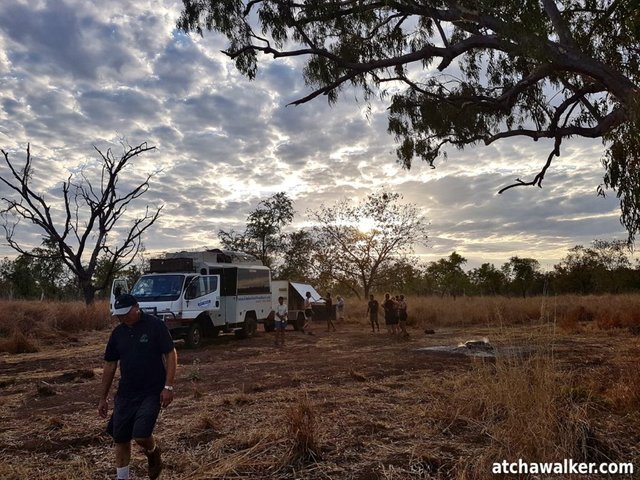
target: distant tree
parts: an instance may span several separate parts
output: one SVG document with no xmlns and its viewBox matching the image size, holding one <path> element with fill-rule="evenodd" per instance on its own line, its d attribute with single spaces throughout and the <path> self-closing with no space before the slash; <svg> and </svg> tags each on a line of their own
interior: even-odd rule
<svg viewBox="0 0 640 480">
<path fill-rule="evenodd" d="M 629 245 L 624 241 L 615 241 L 593 240 L 591 248 L 578 245 L 570 249 L 568 254 L 559 263 L 554 266 L 556 285 L 563 291 L 575 292 L 585 294 L 610 292 L 617 293 L 629 287 L 631 264 L 629 257 Z"/>
<path fill-rule="evenodd" d="M 313 260 L 314 244 L 312 236 L 309 231 L 301 229 L 286 235 L 283 246 L 282 263 L 277 271 L 278 278 L 283 279 L 303 281 L 308 282 L 314 277 L 314 265 Z"/>
<path fill-rule="evenodd" d="M 52 195 L 46 195 L 35 190 L 33 184 L 35 174 L 29 145 L 27 149 L 25 165 L 19 167 L 10 160 L 8 152 L 1 150 L 8 171 L 0 173 L 0 180 L 8 189 L 8 194 L 1 199 L 5 206 L 3 210 L 5 221 L 3 225 L 9 245 L 21 255 L 46 260 L 62 260 L 75 277 L 85 302 L 90 305 L 94 300 L 96 291 L 105 288 L 106 284 L 96 284 L 94 276 L 101 255 L 106 258 L 110 269 L 122 268 L 132 262 L 138 252 L 142 235 L 156 222 L 162 208 L 151 209 L 147 206 L 144 215 L 133 219 L 124 216 L 131 204 L 148 190 L 152 174 L 147 175 L 142 182 L 136 184 L 128 191 L 124 191 L 119 183 L 122 173 L 135 157 L 155 148 L 144 143 L 134 147 L 123 145 L 123 154 L 119 159 L 115 159 L 110 148 L 104 153 L 95 146 L 96 151 L 100 157 L 100 173 L 95 181 L 90 180 L 84 170 L 62 182 L 62 198 L 56 198 L 60 203 L 56 205 Z M 52 247 L 42 251 L 27 249 L 15 235 L 15 229 L 21 220 L 35 225 L 44 235 L 45 241 Z"/>
<path fill-rule="evenodd" d="M 68 285 L 73 278 L 63 260 L 60 256 L 56 255 L 56 245 L 45 238 L 41 247 L 37 247 L 31 251 L 28 257 L 32 276 L 38 290 L 41 299 L 47 298 L 51 299 L 62 298 Z"/>
<path fill-rule="evenodd" d="M 509 262 L 505 263 L 502 268 L 502 271 L 510 282 L 512 289 L 524 298 L 528 293 L 530 294 L 535 283 L 539 276 L 539 262 L 531 258 L 523 258 L 515 256 L 510 258 Z"/>
<path fill-rule="evenodd" d="M 493 264 L 488 263 L 484 263 L 479 267 L 475 268 L 470 271 L 468 275 L 472 284 L 479 294 L 484 295 L 498 295 L 504 292 L 506 284 L 505 274 L 500 270 L 496 268 Z"/>
<path fill-rule="evenodd" d="M 112 292 L 110 287 L 115 279 L 126 279 L 129 287 L 132 287 L 142 274 L 149 269 L 149 264 L 147 259 L 144 254 L 145 250 L 144 245 L 140 245 L 140 249 L 135 261 L 124 267 L 120 264 L 116 264 L 115 268 L 112 269 L 108 258 L 100 257 L 94 276 L 96 284 L 103 284 L 108 286 L 97 294 L 103 298 L 109 298 Z"/>
<path fill-rule="evenodd" d="M 386 292 L 393 292 L 414 295 L 418 295 L 426 293 L 422 276 L 423 272 L 420 264 L 413 259 L 406 257 L 400 257 L 394 259 L 380 271 L 379 278 L 373 288 L 381 293 Z"/>
<path fill-rule="evenodd" d="M 357 203 L 344 199 L 331 206 L 323 206 L 309 212 L 313 227 L 315 251 L 314 259 L 318 264 L 321 271 L 358 296 L 363 292 L 366 297 L 377 282 L 382 271 L 389 266 L 397 256 L 411 252 L 415 244 L 427 242 L 427 223 L 414 204 L 401 204 L 402 196 L 396 193 L 382 193 L 369 194 L 365 199 Z"/>
<path fill-rule="evenodd" d="M 426 275 L 432 279 L 432 284 L 440 296 L 451 295 L 455 298 L 465 292 L 465 288 L 469 283 L 468 278 L 462 267 L 468 260 L 454 251 L 446 258 L 430 263 L 426 270 Z"/>
<path fill-rule="evenodd" d="M 0 263 L 0 296 L 3 298 L 13 298 L 14 292 L 12 281 L 12 275 L 14 267 L 14 262 L 5 256 Z"/>
<path fill-rule="evenodd" d="M 39 290 L 35 280 L 31 266 L 32 257 L 24 255 L 20 255 L 12 262 L 12 268 L 10 272 L 10 279 L 12 287 L 12 291 L 16 298 L 34 298 L 38 296 Z"/>
<path fill-rule="evenodd" d="M 284 245 L 284 239 L 283 228 L 292 222 L 295 212 L 292 201 L 285 192 L 280 192 L 259 203 L 255 210 L 251 211 L 247 217 L 246 228 L 244 232 L 218 230 L 218 236 L 225 249 L 240 251 L 254 255 L 266 266 L 273 267 L 275 263 L 275 255 Z"/>
<path fill-rule="evenodd" d="M 389 131 L 399 140 L 398 159 L 409 168 L 415 156 L 433 165 L 446 145 L 457 148 L 511 138 L 550 139 L 549 154 L 538 173 L 531 181 L 518 180 L 511 186 L 528 185 L 540 186 L 554 158 L 560 156 L 562 142 L 573 137 L 602 138 L 604 145 L 605 186 L 613 189 L 620 200 L 622 221 L 632 238 L 640 226 L 640 124 L 639 82 L 640 14 L 637 0 L 532 0 L 528 1 L 412 0 L 377 1 L 371 0 L 283 1 L 277 0 L 183 0 L 184 8 L 177 25 L 185 31 L 213 30 L 226 36 L 230 44 L 225 53 L 234 60 L 238 69 L 250 78 L 256 77 L 259 53 L 279 59 L 294 58 L 307 60 L 300 68 L 311 93 L 291 103 L 300 105 L 324 94 L 333 103 L 346 85 L 355 86 L 367 99 L 376 94 L 389 101 Z"/>
</svg>

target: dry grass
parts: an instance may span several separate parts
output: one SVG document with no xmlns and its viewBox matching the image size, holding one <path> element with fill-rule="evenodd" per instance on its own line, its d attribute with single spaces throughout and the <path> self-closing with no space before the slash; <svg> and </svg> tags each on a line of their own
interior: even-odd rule
<svg viewBox="0 0 640 480">
<path fill-rule="evenodd" d="M 39 344 L 55 344 L 62 340 L 68 339 L 71 334 L 89 330 L 102 329 L 110 325 L 110 316 L 107 302 L 97 302 L 92 305 L 88 306 L 81 302 L 16 301 L 0 300 L 0 352 L 19 353 L 38 351 Z"/>
<path fill-rule="evenodd" d="M 555 323 L 567 333 L 578 333 L 585 328 L 590 329 L 608 330 L 621 328 L 628 329 L 640 328 L 640 295 L 636 294 L 620 295 L 581 296 L 573 295 L 519 298 L 511 297 L 459 297 L 455 299 L 451 297 L 410 297 L 406 299 L 408 307 L 408 325 L 422 330 L 436 327 L 495 326 L 531 325 L 549 323 Z M 366 302 L 351 297 L 347 301 L 351 318 L 366 318 Z M 382 311 L 379 320 L 384 320 Z"/>
<path fill-rule="evenodd" d="M 27 337 L 22 331 L 15 330 L 6 338 L 0 338 L 0 352 L 5 352 L 13 354 L 26 353 L 33 353 L 39 351 L 39 348 L 36 341 L 32 338 Z"/>
<path fill-rule="evenodd" d="M 272 334 L 262 332 L 248 341 L 221 336 L 199 351 L 180 349 L 175 403 L 161 414 L 157 431 L 168 465 L 162 477 L 168 480 L 241 479 L 433 480 L 490 480 L 492 462 L 523 460 L 528 461 L 634 461 L 640 460 L 640 383 L 637 378 L 640 338 L 626 330 L 636 321 L 631 313 L 640 305 L 640 296 L 470 299 L 409 298 L 412 336 L 405 340 L 372 333 L 357 301 L 349 301 L 350 319 L 334 335 L 320 331 L 313 337 L 288 332 L 286 348 L 274 350 Z M 65 478 L 109 478 L 113 473 L 113 446 L 102 433 L 105 423 L 94 414 L 100 380 L 89 373 L 99 372 L 106 332 L 88 332 L 66 351 L 42 345 L 41 352 L 15 357 L 5 355 L 7 369 L 0 377 L 0 478 L 46 480 Z M 459 341 L 486 336 L 502 355 L 487 359 L 416 350 L 424 346 L 455 345 Z M 144 457 L 135 452 L 131 468 L 141 478 L 146 468 Z M 38 385 L 53 385 L 54 396 L 39 395 Z M 606 323 L 607 318 L 622 319 L 617 324 Z M 433 326 L 435 335 L 421 334 Z M 33 325 L 48 324 L 40 317 Z"/>
</svg>

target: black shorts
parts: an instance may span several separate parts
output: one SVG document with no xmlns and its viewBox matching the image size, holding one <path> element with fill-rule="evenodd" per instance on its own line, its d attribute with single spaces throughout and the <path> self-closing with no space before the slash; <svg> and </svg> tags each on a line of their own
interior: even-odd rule
<svg viewBox="0 0 640 480">
<path fill-rule="evenodd" d="M 107 426 L 107 431 L 114 439 L 115 443 L 126 443 L 130 441 L 134 438 L 146 438 L 151 437 L 160 411 L 160 394 L 152 394 L 152 395 L 133 397 L 135 398 L 124 398 L 116 397 L 113 412 Z"/>
<path fill-rule="evenodd" d="M 311 319 L 313 314 L 313 310 L 311 309 L 305 309 L 304 313 L 306 318 L 307 319 Z"/>
</svg>

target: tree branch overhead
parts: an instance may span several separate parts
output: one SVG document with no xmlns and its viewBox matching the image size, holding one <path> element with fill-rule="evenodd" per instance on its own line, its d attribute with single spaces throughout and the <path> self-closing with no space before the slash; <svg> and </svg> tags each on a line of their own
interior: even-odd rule
<svg viewBox="0 0 640 480">
<path fill-rule="evenodd" d="M 367 100 L 378 94 L 385 100 L 384 84 L 395 83 L 403 88 L 389 98 L 389 132 L 398 140 L 397 160 L 408 169 L 417 158 L 434 166 L 444 153 L 443 144 L 461 148 L 517 137 L 554 139 L 554 144 L 540 171 L 542 178 L 559 149 L 556 144 L 576 136 L 604 139 L 604 185 L 623 199 L 621 219 L 632 239 L 640 226 L 640 181 L 628 167 L 637 160 L 640 130 L 640 61 L 640 21 L 635 0 L 560 0 L 472 2 L 464 0 L 428 0 L 292 2 L 281 0 L 245 1 L 237 0 L 215 1 L 183 0 L 184 7 L 178 26 L 184 30 L 202 32 L 203 28 L 221 32 L 230 41 L 226 53 L 234 59 L 240 71 L 253 78 L 258 67 L 258 54 L 268 54 L 274 58 L 301 57 L 306 60 L 303 76 L 312 91 L 289 104 L 301 105 L 323 95 L 335 103 L 341 90 L 349 85 L 362 90 Z M 437 75 L 455 67 L 456 76 Z M 516 182 L 523 185 L 540 184 L 540 177 L 531 182 Z M 421 64 L 421 74 L 409 68 Z M 253 31 L 263 32 L 259 42 Z"/>
</svg>

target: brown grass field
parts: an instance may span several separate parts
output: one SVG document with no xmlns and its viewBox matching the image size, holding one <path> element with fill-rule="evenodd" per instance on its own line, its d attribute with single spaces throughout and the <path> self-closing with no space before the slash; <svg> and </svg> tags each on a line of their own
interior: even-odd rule
<svg viewBox="0 0 640 480">
<path fill-rule="evenodd" d="M 491 471 L 493 461 L 541 461 L 630 462 L 640 468 L 640 382 L 637 377 L 640 346 L 640 295 L 596 297 L 551 297 L 527 299 L 463 298 L 456 299 L 409 298 L 409 339 L 372 332 L 364 318 L 365 305 L 352 298 L 347 304 L 348 319 L 333 333 L 326 333 L 323 325 L 316 325 L 314 337 L 287 329 L 285 348 L 273 347 L 273 334 L 260 331 L 255 338 L 240 340 L 229 334 L 209 341 L 201 350 L 188 350 L 178 343 L 179 366 L 174 403 L 161 414 L 156 431 L 166 465 L 161 479 L 372 479 L 609 478 L 601 476 L 494 476 Z M 111 326 L 105 303 L 87 310 L 82 304 L 0 301 L 0 480 L 114 479 L 113 448 L 97 410 L 103 351 Z M 496 358 L 481 358 L 450 351 L 421 351 L 423 347 L 456 346 L 467 340 L 486 338 L 497 348 Z M 146 478 L 146 459 L 134 449 L 132 464 L 134 478 Z M 637 474 L 610 478 L 640 478 Z"/>
</svg>

